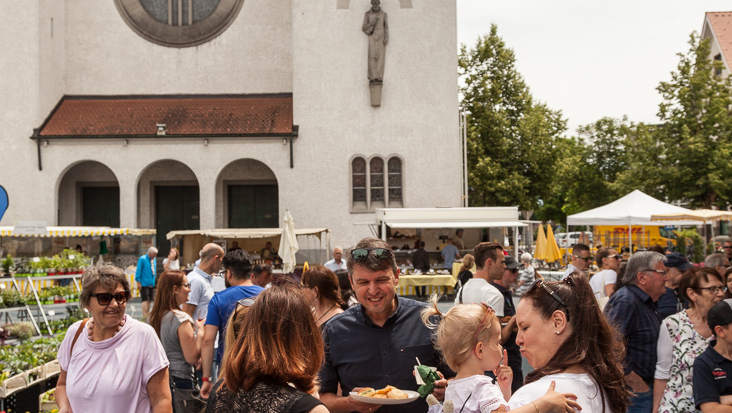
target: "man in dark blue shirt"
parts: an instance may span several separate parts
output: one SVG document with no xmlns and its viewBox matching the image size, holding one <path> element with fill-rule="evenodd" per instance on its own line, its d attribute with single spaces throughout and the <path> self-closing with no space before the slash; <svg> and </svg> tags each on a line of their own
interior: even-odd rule
<svg viewBox="0 0 732 413">
<path fill-rule="evenodd" d="M 424 398 L 420 398 L 408 404 L 392 406 L 382 406 L 358 402 L 346 395 L 357 387 L 371 387 L 377 389 L 391 385 L 403 390 L 418 390 L 413 373 L 418 358 L 421 364 L 438 367 L 448 377 L 454 374 L 441 364 L 441 356 L 435 349 L 431 339 L 433 331 L 426 327 L 419 316 L 426 304 L 396 296 L 396 287 L 399 275 L 394 256 L 388 244 L 381 240 L 367 238 L 360 241 L 356 247 L 347 252 L 347 266 L 351 283 L 360 304 L 332 318 L 324 328 L 325 360 L 320 372 L 321 400 L 331 412 L 373 412 L 378 408 L 379 413 L 425 413 L 428 408 Z M 439 380 L 433 393 L 439 399 L 444 398 L 446 380 Z M 345 396 L 337 396 L 338 384 L 342 391 Z"/>
<path fill-rule="evenodd" d="M 708 313 L 707 320 L 710 328 L 716 337 L 716 341 L 712 342 L 705 352 L 698 356 L 694 363 L 693 374 L 693 394 L 695 406 L 704 413 L 715 412 L 732 411 L 731 403 L 732 389 L 732 299 L 726 299 L 714 305 Z M 722 410 L 720 405 L 726 405 Z"/>
<path fill-rule="evenodd" d="M 627 382 L 635 394 L 631 399 L 630 413 L 650 413 L 652 409 L 652 390 L 656 361 L 656 348 L 662 319 L 658 313 L 656 303 L 665 290 L 666 275 L 665 256 L 657 252 L 645 251 L 636 253 L 629 259 L 623 279 L 623 287 L 611 296 L 604 311 L 609 321 L 617 326 L 625 341 L 626 351 L 624 366 Z"/>
</svg>

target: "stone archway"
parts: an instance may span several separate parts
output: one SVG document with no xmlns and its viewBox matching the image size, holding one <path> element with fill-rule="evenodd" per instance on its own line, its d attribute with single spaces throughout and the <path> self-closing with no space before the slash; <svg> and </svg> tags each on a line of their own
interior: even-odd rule
<svg viewBox="0 0 732 413">
<path fill-rule="evenodd" d="M 145 228 L 155 228 L 157 232 L 156 237 L 156 245 L 159 250 L 158 257 L 164 257 L 168 255 L 170 244 L 166 237 L 167 233 L 174 230 L 200 229 L 200 206 L 199 183 L 195 174 L 187 165 L 175 160 L 161 160 L 151 164 L 143 170 L 138 181 L 138 226 Z"/>
<path fill-rule="evenodd" d="M 230 163 L 223 168 L 217 179 L 216 186 L 216 226 L 222 228 L 270 228 L 279 227 L 279 190 L 277 178 L 274 173 L 266 164 L 254 159 L 240 159 Z"/>
<path fill-rule="evenodd" d="M 120 227 L 120 191 L 118 181 L 116 176 L 108 166 L 96 161 L 81 161 L 66 170 L 60 180 L 57 193 L 58 205 L 58 225 L 65 226 L 101 226 Z"/>
</svg>

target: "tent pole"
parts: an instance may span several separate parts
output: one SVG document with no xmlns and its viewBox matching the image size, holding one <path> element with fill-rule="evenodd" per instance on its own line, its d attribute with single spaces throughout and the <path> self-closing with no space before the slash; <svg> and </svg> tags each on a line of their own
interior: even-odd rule
<svg viewBox="0 0 732 413">
<path fill-rule="evenodd" d="M 382 237 L 381 237 L 383 241 L 386 241 L 386 224 L 384 220 L 382 220 L 381 223 L 381 233 Z"/>
<path fill-rule="evenodd" d="M 518 249 L 519 249 L 518 240 L 518 227 L 514 227 L 514 232 L 513 236 L 514 240 L 514 259 L 518 262 L 519 262 Z"/>
<path fill-rule="evenodd" d="M 629 249 L 629 253 L 632 257 L 633 253 L 632 234 L 632 222 L 629 222 L 629 228 L 628 226 L 629 231 L 628 235 Z"/>
</svg>

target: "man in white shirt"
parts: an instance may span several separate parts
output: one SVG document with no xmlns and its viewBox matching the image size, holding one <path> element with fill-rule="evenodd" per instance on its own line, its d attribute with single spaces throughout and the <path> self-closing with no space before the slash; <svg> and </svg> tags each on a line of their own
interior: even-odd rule
<svg viewBox="0 0 732 413">
<path fill-rule="evenodd" d="M 224 253 L 223 249 L 218 245 L 214 243 L 209 243 L 204 246 L 201 252 L 201 263 L 188 274 L 188 280 L 190 284 L 190 292 L 188 301 L 181 308 L 195 320 L 206 320 L 209 302 L 214 295 L 214 291 L 212 285 L 212 275 L 219 271 Z"/>
<path fill-rule="evenodd" d="M 500 244 L 489 242 L 484 242 L 477 245 L 474 249 L 476 272 L 473 278 L 468 281 L 458 292 L 455 300 L 455 304 L 469 303 L 485 303 L 491 307 L 499 318 L 504 317 L 504 296 L 498 289 L 490 284 L 494 279 L 501 279 L 505 266 L 503 248 Z"/>
<path fill-rule="evenodd" d="M 337 246 L 333 250 L 333 259 L 326 262 L 324 266 L 334 272 L 341 269 L 345 270 L 347 269 L 346 265 L 346 261 L 342 260 L 343 251 L 341 247 Z"/>
<path fill-rule="evenodd" d="M 572 253 L 571 262 L 568 266 L 561 280 L 563 280 L 572 273 L 576 271 L 586 274 L 587 270 L 588 270 L 592 260 L 590 249 L 587 245 L 579 243 L 573 246 Z"/>
</svg>

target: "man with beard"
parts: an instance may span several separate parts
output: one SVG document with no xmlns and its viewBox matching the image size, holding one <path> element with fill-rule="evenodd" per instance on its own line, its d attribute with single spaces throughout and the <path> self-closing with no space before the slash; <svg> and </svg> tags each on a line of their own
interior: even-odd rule
<svg viewBox="0 0 732 413">
<path fill-rule="evenodd" d="M 238 301 L 242 299 L 256 296 L 264 290 L 261 286 L 254 285 L 251 279 L 252 271 L 252 260 L 248 253 L 240 249 L 230 251 L 223 257 L 222 264 L 224 268 L 226 289 L 216 294 L 209 302 L 201 353 L 201 360 L 203 375 L 203 384 L 201 388 L 202 397 L 207 398 L 213 386 L 223 355 L 225 339 L 226 324 L 231 314 L 235 309 Z M 214 339 L 219 332 L 218 348 L 216 352 L 216 359 L 214 365 Z"/>
</svg>

